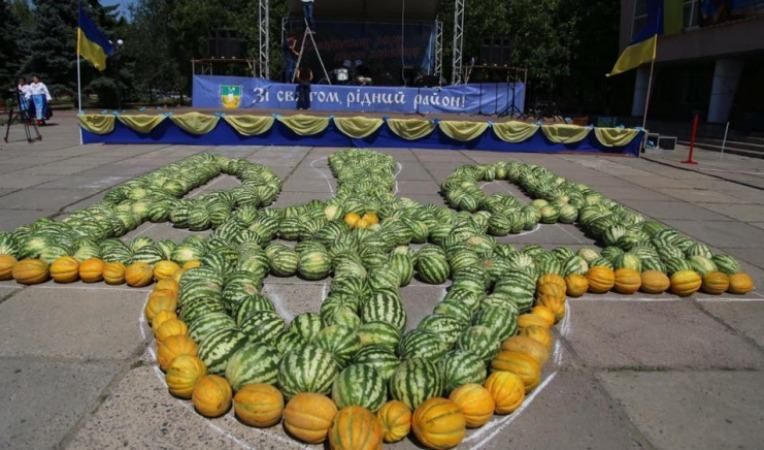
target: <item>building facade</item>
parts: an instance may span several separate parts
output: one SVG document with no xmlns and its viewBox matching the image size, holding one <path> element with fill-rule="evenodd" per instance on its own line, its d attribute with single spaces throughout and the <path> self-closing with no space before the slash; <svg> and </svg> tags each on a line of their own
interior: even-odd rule
<svg viewBox="0 0 764 450">
<path fill-rule="evenodd" d="M 675 27 L 678 31 L 660 36 L 657 45 L 657 54 L 649 114 L 651 118 L 662 120 L 687 120 L 698 112 L 706 122 L 722 124 L 729 121 L 735 129 L 764 131 L 764 0 L 664 0 L 664 14 L 676 14 L 675 20 L 681 20 L 681 27 Z M 621 50 L 630 44 L 633 34 L 639 30 L 647 17 L 646 0 L 621 0 L 620 35 Z M 633 94 L 632 115 L 641 116 L 644 112 L 649 75 L 649 64 L 637 70 Z"/>
</svg>

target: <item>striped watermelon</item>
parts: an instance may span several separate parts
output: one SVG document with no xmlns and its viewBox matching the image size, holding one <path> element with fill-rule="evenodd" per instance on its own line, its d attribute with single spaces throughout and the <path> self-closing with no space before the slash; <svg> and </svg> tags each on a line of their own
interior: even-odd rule
<svg viewBox="0 0 764 450">
<path fill-rule="evenodd" d="M 195 320 L 187 321 L 189 335 L 195 342 L 199 343 L 205 341 L 210 334 L 222 329 L 236 329 L 236 322 L 224 312 L 220 311 L 218 312 L 207 312 L 198 316 Z"/>
<path fill-rule="evenodd" d="M 201 341 L 198 348 L 198 356 L 205 364 L 209 373 L 222 375 L 225 372 L 228 361 L 232 355 L 245 346 L 249 340 L 248 336 L 237 329 L 220 329 L 207 336 L 205 340 Z"/>
<path fill-rule="evenodd" d="M 268 311 L 275 312 L 274 307 L 270 300 L 260 294 L 254 294 L 245 298 L 239 304 L 235 312 L 236 323 L 240 326 L 255 312 L 260 311 Z"/>
<path fill-rule="evenodd" d="M 451 300 L 449 301 L 441 301 L 433 310 L 434 314 L 450 317 L 459 322 L 469 323 L 471 320 L 473 312 L 467 304 L 455 300 Z"/>
<path fill-rule="evenodd" d="M 261 284 L 260 279 L 255 277 L 250 272 L 240 271 L 230 273 L 222 293 L 222 299 L 227 310 L 230 314 L 234 314 L 238 309 L 241 303 L 248 297 L 258 294 Z"/>
<path fill-rule="evenodd" d="M 447 395 L 454 389 L 462 385 L 472 383 L 483 384 L 487 375 L 487 366 L 485 361 L 479 356 L 469 351 L 460 350 L 456 350 L 448 353 L 438 361 L 438 366 L 443 377 L 444 390 Z"/>
<path fill-rule="evenodd" d="M 277 252 L 271 257 L 269 257 L 269 262 L 271 273 L 277 276 L 283 277 L 287 277 L 295 275 L 297 271 L 300 259 L 297 253 L 289 249 L 285 249 Z"/>
<path fill-rule="evenodd" d="M 445 255 L 431 252 L 423 254 L 421 250 L 417 257 L 416 268 L 417 278 L 427 284 L 441 284 L 447 281 L 450 274 L 450 268 Z"/>
<path fill-rule="evenodd" d="M 402 362 L 395 371 L 389 381 L 389 387 L 391 395 L 394 399 L 401 401 L 413 410 L 426 400 L 435 397 L 440 396 L 442 392 L 442 378 L 440 372 L 434 363 L 422 358 L 414 358 Z"/>
<path fill-rule="evenodd" d="M 241 331 L 246 334 L 250 342 L 261 342 L 263 343 L 272 342 L 285 330 L 286 326 L 285 321 L 278 314 L 273 311 L 267 310 L 261 311 L 252 311 L 247 319 L 240 324 Z"/>
<path fill-rule="evenodd" d="M 441 340 L 437 334 L 423 329 L 416 329 L 405 333 L 402 337 L 398 347 L 398 354 L 402 359 L 423 358 L 432 361 L 436 361 L 448 351 L 447 345 Z"/>
<path fill-rule="evenodd" d="M 273 341 L 278 352 L 282 356 L 288 353 L 294 349 L 300 347 L 306 343 L 303 339 L 294 332 L 286 329 L 277 336 Z"/>
<path fill-rule="evenodd" d="M 398 328 L 386 322 L 378 321 L 373 321 L 361 325 L 358 329 L 358 335 L 362 346 L 377 345 L 396 349 L 400 340 L 400 332 Z"/>
<path fill-rule="evenodd" d="M 353 358 L 353 364 L 358 364 L 367 365 L 375 368 L 382 377 L 387 381 L 395 371 L 400 362 L 399 358 L 395 355 L 395 350 L 388 346 L 370 345 L 362 348 Z"/>
<path fill-rule="evenodd" d="M 397 290 L 400 286 L 400 276 L 396 270 L 392 266 L 388 265 L 388 266 L 383 267 L 370 271 L 368 278 L 369 284 L 372 290 L 389 289 Z"/>
<path fill-rule="evenodd" d="M 180 309 L 180 318 L 190 326 L 194 322 L 207 314 L 216 313 L 222 313 L 227 315 L 225 308 L 221 301 L 211 297 L 209 298 L 201 298 L 192 302 L 184 304 Z"/>
<path fill-rule="evenodd" d="M 298 267 L 298 272 L 300 276 L 308 280 L 320 280 L 327 277 L 331 271 L 331 258 L 325 250 L 312 249 L 310 250 L 301 252 Z"/>
<path fill-rule="evenodd" d="M 327 351 L 331 352 L 338 367 L 345 367 L 352 359 L 361 348 L 361 342 L 357 332 L 350 328 L 339 325 L 332 325 L 321 330 L 317 335 L 314 342 L 320 347 Z"/>
<path fill-rule="evenodd" d="M 348 406 L 360 406 L 374 412 L 380 409 L 387 399 L 387 390 L 386 381 L 380 373 L 372 366 L 363 364 L 354 364 L 343 369 L 334 381 L 332 391 L 332 397 L 339 410 Z"/>
<path fill-rule="evenodd" d="M 275 384 L 277 380 L 280 355 L 274 347 L 268 345 L 258 344 L 248 344 L 231 356 L 225 371 L 225 375 L 234 390 L 237 391 L 244 385 L 258 383 Z"/>
<path fill-rule="evenodd" d="M 492 360 L 499 351 L 502 342 L 495 336 L 493 331 L 488 326 L 477 325 L 466 329 L 457 342 L 457 348 L 474 354 L 486 361 Z"/>
<path fill-rule="evenodd" d="M 742 271 L 738 262 L 734 257 L 726 255 L 714 255 L 712 258 L 713 263 L 717 266 L 718 270 L 726 274 L 731 275 Z"/>
<path fill-rule="evenodd" d="M 424 318 L 416 328 L 434 333 L 448 348 L 452 347 L 469 323 L 450 316 L 439 314 L 431 314 Z"/>
<path fill-rule="evenodd" d="M 322 328 L 322 322 L 319 314 L 312 313 L 304 313 L 295 317 L 288 329 L 301 337 L 304 341 L 308 342 L 314 339 L 318 335 Z"/>
<path fill-rule="evenodd" d="M 338 372 L 338 368 L 331 354 L 314 344 L 305 344 L 290 351 L 284 356 L 279 365 L 278 384 L 285 396 L 290 398 L 300 392 L 311 393 L 328 394 L 332 388 L 332 384 Z"/>
<path fill-rule="evenodd" d="M 376 322 L 378 321 L 385 322 L 393 326 L 398 330 L 403 330 L 405 327 L 407 315 L 400 297 L 388 291 L 379 291 L 375 293 L 361 305 L 360 316 L 363 323 Z"/>
</svg>

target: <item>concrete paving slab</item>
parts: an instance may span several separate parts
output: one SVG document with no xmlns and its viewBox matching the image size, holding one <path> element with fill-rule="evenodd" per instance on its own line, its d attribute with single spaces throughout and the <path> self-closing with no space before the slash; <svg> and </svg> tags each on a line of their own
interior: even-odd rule
<svg viewBox="0 0 764 450">
<path fill-rule="evenodd" d="M 26 175 L 16 172 L 3 174 L 0 178 L 0 188 L 11 189 L 23 189 L 51 181 L 60 177 L 56 175 Z"/>
<path fill-rule="evenodd" d="M 764 413 L 761 407 L 764 402 L 764 379 L 760 372 L 733 371 L 683 372 L 629 372 L 605 372 L 598 375 L 606 390 L 621 403 L 632 422 L 644 433 L 652 444 L 659 448 L 672 449 L 726 449 L 761 448 L 764 437 L 761 424 L 764 420 Z"/>
<path fill-rule="evenodd" d="M 0 358 L 0 403 L 4 404 L 0 411 L 0 448 L 11 449 L 38 449 L 55 447 L 84 414 L 92 407 L 98 397 L 121 367 L 118 363 L 94 361 L 85 363 L 35 358 Z"/>
<path fill-rule="evenodd" d="M 400 164 L 399 171 L 397 178 L 400 181 L 432 181 L 433 179 L 421 164 L 417 161 L 399 161 Z"/>
<path fill-rule="evenodd" d="M 740 222 L 718 222 L 708 221 L 704 222 L 692 221 L 666 220 L 665 223 L 679 230 L 684 232 L 698 240 L 708 243 L 718 248 L 733 247 L 759 248 L 764 247 L 764 232 L 759 228 Z"/>
<path fill-rule="evenodd" d="M 465 164 L 473 163 L 470 159 L 461 152 L 457 152 L 440 150 L 435 150 L 417 149 L 415 152 L 416 157 L 421 161 L 434 162 L 443 162 Z"/>
<path fill-rule="evenodd" d="M 650 442 L 634 427 L 615 401 L 611 400 L 607 394 L 592 375 L 584 372 L 559 371 L 548 385 L 529 402 L 523 411 L 499 419 L 499 425 L 492 429 L 486 427 L 472 434 L 460 448 L 501 450 L 511 448 L 548 449 L 584 449 L 588 450 L 637 449 L 652 448 Z"/>
<path fill-rule="evenodd" d="M 96 411 L 82 423 L 81 427 L 65 447 L 72 449 L 102 449 L 122 447 L 138 449 L 159 448 L 207 449 L 211 448 L 234 449 L 251 446 L 255 448 L 299 448 L 296 442 L 285 438 L 279 440 L 270 436 L 275 433 L 258 431 L 244 426 L 231 417 L 211 420 L 206 419 L 194 412 L 190 402 L 173 398 L 167 391 L 164 383 L 152 367 L 143 366 L 131 370 L 117 385 Z M 233 428 L 247 439 L 243 440 L 229 431 Z"/>
<path fill-rule="evenodd" d="M 740 204 L 718 203 L 696 203 L 700 206 L 720 214 L 723 214 L 735 220 L 746 222 L 764 221 L 764 206 L 753 204 Z"/>
<path fill-rule="evenodd" d="M 53 210 L 61 208 L 91 196 L 99 191 L 96 189 L 36 189 L 27 189 L 4 196 L 0 202 L 3 208 L 8 209 L 20 209 Z"/>
<path fill-rule="evenodd" d="M 726 327 L 706 315 L 689 300 L 660 302 L 626 301 L 573 301 L 569 302 L 568 312 L 571 316 L 571 327 L 565 339 L 587 366 L 617 368 L 630 367 L 669 368 L 759 368 L 764 362 L 764 355 L 750 343 L 729 331 Z"/>
<path fill-rule="evenodd" d="M 409 195 L 404 195 L 400 194 L 404 197 L 410 198 L 420 203 L 425 204 L 431 204 L 445 207 L 446 203 L 442 196 L 438 195 L 413 194 Z"/>
<path fill-rule="evenodd" d="M 97 178 L 75 175 L 73 176 L 64 177 L 39 185 L 38 189 L 105 189 L 116 185 L 128 180 L 128 177 L 116 175 L 104 176 Z"/>
<path fill-rule="evenodd" d="M 145 223 L 122 237 L 122 241 L 129 241 L 139 236 L 145 236 L 157 240 L 169 239 L 178 243 L 188 236 L 193 235 L 208 236 L 212 230 L 196 231 L 192 231 L 187 229 L 175 228 L 169 223 Z"/>
<path fill-rule="evenodd" d="M 336 183 L 332 178 L 314 177 L 306 179 L 302 179 L 295 175 L 293 175 L 283 184 L 282 189 L 283 192 L 311 192 L 315 193 L 334 192 Z"/>
<path fill-rule="evenodd" d="M 19 226 L 31 223 L 40 218 L 49 217 L 57 213 L 57 210 L 47 209 L 49 210 L 9 209 L 5 209 L 3 206 L 3 198 L 0 198 L 0 230 L 5 231 L 13 231 Z"/>
<path fill-rule="evenodd" d="M 0 302 L 1 302 L 20 290 L 22 286 L 15 285 L 11 285 L 11 284 L 7 282 L 3 282 L 0 286 Z"/>
<path fill-rule="evenodd" d="M 764 222 L 751 222 L 750 224 L 757 227 L 764 229 Z"/>
<path fill-rule="evenodd" d="M 437 285 L 416 284 L 412 284 L 401 289 L 401 296 L 407 316 L 406 330 L 414 329 L 426 316 L 432 314 L 433 310 L 442 300 L 446 293 L 446 289 L 449 284 Z"/>
<path fill-rule="evenodd" d="M 312 282 L 307 281 L 297 284 L 290 284 L 270 283 L 277 277 L 269 277 L 262 291 L 265 296 L 270 299 L 280 316 L 289 322 L 297 315 L 310 312 L 314 313 L 318 313 L 325 297 L 329 290 L 330 279 Z"/>
<path fill-rule="evenodd" d="M 398 191 L 399 195 L 408 196 L 415 194 L 422 194 L 429 195 L 436 193 L 440 190 L 440 186 L 433 181 L 398 181 Z"/>
<path fill-rule="evenodd" d="M 621 199 L 620 202 L 627 206 L 656 219 L 673 219 L 684 220 L 707 221 L 729 221 L 733 219 L 725 215 L 717 213 L 709 209 L 694 205 L 689 203 L 677 201 L 656 201 L 648 199 L 635 200 L 631 199 Z"/>
<path fill-rule="evenodd" d="M 512 234 L 496 238 L 498 242 L 512 244 L 519 248 L 528 244 L 537 244 L 545 246 L 555 246 L 572 244 L 593 245 L 594 241 L 583 235 L 583 233 L 572 225 L 548 224 L 541 224 L 535 229 L 518 234 Z"/>
<path fill-rule="evenodd" d="M 700 308 L 726 324 L 737 332 L 755 341 L 759 347 L 764 348 L 764 329 L 761 325 L 764 321 L 764 298 L 758 301 L 743 300 L 742 296 L 738 302 L 737 299 L 728 299 L 724 300 L 711 298 L 698 302 Z"/>
<path fill-rule="evenodd" d="M 714 190 L 700 189 L 685 189 L 665 188 L 657 187 L 656 190 L 663 193 L 685 201 L 694 202 L 692 203 L 702 202 L 728 203 L 732 201 L 732 197 Z"/>
<path fill-rule="evenodd" d="M 130 357 L 143 343 L 137 324 L 147 297 L 147 291 L 134 291 L 127 288 L 112 288 L 99 285 L 74 287 L 66 289 L 52 283 L 36 287 L 26 288 L 0 304 L 0 356 L 37 356 L 88 359 L 122 359 Z"/>
</svg>

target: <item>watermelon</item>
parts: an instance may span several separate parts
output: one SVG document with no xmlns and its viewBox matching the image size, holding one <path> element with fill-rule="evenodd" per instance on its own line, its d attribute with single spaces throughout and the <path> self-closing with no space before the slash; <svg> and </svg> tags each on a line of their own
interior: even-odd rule
<svg viewBox="0 0 764 450">
<path fill-rule="evenodd" d="M 502 342 L 497 338 L 491 328 L 481 325 L 477 325 L 466 329 L 457 342 L 458 349 L 472 353 L 476 355 L 485 361 L 491 360 L 499 351 Z"/>
<path fill-rule="evenodd" d="M 353 364 L 359 364 L 371 366 L 377 370 L 384 380 L 388 380 L 396 370 L 400 362 L 399 358 L 395 355 L 395 350 L 388 346 L 370 345 L 362 348 L 353 358 Z"/>
<path fill-rule="evenodd" d="M 200 342 L 198 349 L 198 356 L 205 364 L 209 373 L 214 374 L 224 374 L 228 361 L 234 353 L 245 346 L 249 340 L 248 336 L 237 329 L 224 328 L 213 332 Z"/>
<path fill-rule="evenodd" d="M 331 354 L 315 344 L 305 344 L 291 350 L 285 354 L 279 365 L 278 378 L 277 376 L 278 385 L 286 397 L 290 398 L 300 392 L 326 394 L 331 391 L 332 384 L 338 372 L 338 368 Z"/>
<path fill-rule="evenodd" d="M 389 324 L 395 327 L 399 331 L 404 329 L 406 322 L 407 316 L 402 302 L 398 296 L 388 291 L 379 291 L 375 293 L 361 305 L 360 316 L 363 323 L 376 322 L 381 321 Z"/>
<path fill-rule="evenodd" d="M 422 320 L 417 327 L 417 329 L 424 330 L 434 333 L 445 345 L 448 348 L 452 347 L 464 330 L 468 325 L 468 323 L 447 315 L 437 314 L 431 314 Z"/>
<path fill-rule="evenodd" d="M 318 335 L 322 328 L 322 322 L 319 314 L 311 313 L 304 313 L 295 317 L 288 328 L 307 342 L 311 341 Z"/>
<path fill-rule="evenodd" d="M 260 311 L 251 311 L 247 318 L 241 322 L 240 327 L 243 333 L 247 335 L 250 342 L 273 342 L 285 329 L 286 325 L 284 320 L 276 312 L 269 310 L 264 310 Z"/>
<path fill-rule="evenodd" d="M 400 401 L 413 410 L 426 400 L 440 396 L 443 390 L 442 378 L 440 372 L 435 364 L 426 359 L 420 358 L 413 358 L 402 362 L 395 371 L 389 381 L 389 387 L 391 395 L 394 399 Z"/>
<path fill-rule="evenodd" d="M 417 257 L 416 268 L 417 278 L 427 284 L 441 284 L 448 280 L 450 273 L 450 268 L 445 255 L 439 254 L 430 254 L 422 255 L 420 250 L 420 253 Z"/>
<path fill-rule="evenodd" d="M 736 259 L 730 256 L 726 255 L 714 255 L 712 258 L 712 262 L 717 266 L 718 270 L 726 274 L 730 275 L 741 272 L 740 266 Z"/>
<path fill-rule="evenodd" d="M 320 280 L 327 277 L 331 271 L 331 258 L 325 250 L 312 249 L 310 250 L 301 252 L 298 267 L 298 272 L 301 277 L 308 280 Z"/>
<path fill-rule="evenodd" d="M 231 356 L 226 367 L 225 374 L 234 391 L 238 391 L 243 385 L 258 383 L 275 384 L 277 380 L 280 355 L 276 349 L 270 345 L 258 344 L 248 344 Z"/>
<path fill-rule="evenodd" d="M 447 395 L 454 389 L 462 385 L 473 383 L 482 385 L 486 378 L 487 374 L 487 367 L 486 363 L 481 357 L 470 351 L 456 350 L 448 353 L 438 361 L 438 365 L 443 378 L 444 391 Z"/>
<path fill-rule="evenodd" d="M 206 340 L 208 336 L 217 331 L 223 329 L 236 329 L 236 323 L 229 315 L 222 311 L 218 310 L 208 310 L 193 317 L 187 318 L 186 322 L 188 326 L 188 335 L 196 342 L 202 342 Z"/>
<path fill-rule="evenodd" d="M 385 379 L 374 367 L 364 364 L 354 364 L 343 369 L 334 381 L 332 389 L 332 398 L 336 404 L 339 410 L 348 406 L 360 406 L 374 412 L 380 409 L 387 399 L 387 388 Z"/>
<path fill-rule="evenodd" d="M 402 359 L 423 358 L 432 361 L 436 361 L 447 352 L 448 348 L 446 344 L 441 340 L 437 334 L 423 329 L 416 329 L 405 333 L 402 337 L 398 347 L 398 354 Z"/>
<path fill-rule="evenodd" d="M 241 326 L 251 315 L 253 313 L 259 311 L 268 311 L 275 312 L 274 307 L 270 300 L 258 293 L 246 297 L 241 301 L 239 303 L 234 315 L 237 325 Z"/>
<path fill-rule="evenodd" d="M 388 347 L 392 349 L 396 349 L 400 340 L 400 332 L 398 328 L 393 325 L 386 322 L 378 321 L 373 321 L 362 324 L 358 329 L 358 336 L 362 346 L 367 346 L 374 345 Z"/>
<path fill-rule="evenodd" d="M 361 348 L 361 342 L 357 332 L 350 328 L 339 325 L 332 325 L 321 330 L 317 335 L 314 342 L 320 347 L 332 354 L 338 367 L 345 367 L 352 359 Z"/>
</svg>

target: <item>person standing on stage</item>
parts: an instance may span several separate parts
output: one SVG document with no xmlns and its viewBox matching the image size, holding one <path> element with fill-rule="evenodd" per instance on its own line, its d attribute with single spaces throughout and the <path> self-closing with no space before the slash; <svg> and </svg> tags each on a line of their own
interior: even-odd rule
<svg viewBox="0 0 764 450">
<path fill-rule="evenodd" d="M 303 8 L 304 15 L 306 23 L 310 31 L 314 33 L 316 31 L 315 27 L 314 18 L 314 0 L 301 0 Z"/>
<path fill-rule="evenodd" d="M 313 74 L 310 68 L 304 67 L 300 67 L 297 72 L 298 85 L 297 88 L 297 110 L 308 110 L 311 106 L 311 83 L 313 79 Z"/>
<path fill-rule="evenodd" d="M 291 31 L 283 45 L 284 59 L 284 82 L 289 83 L 293 82 L 297 61 L 299 54 L 297 50 L 297 38 L 295 33 Z"/>
<path fill-rule="evenodd" d="M 31 88 L 24 77 L 20 77 L 18 82 L 17 89 L 17 100 L 19 105 L 19 109 L 25 117 L 29 108 L 29 104 L 31 97 Z"/>
<path fill-rule="evenodd" d="M 46 120 L 51 116 L 48 104 L 52 99 L 47 87 L 37 76 L 32 76 L 32 83 L 29 85 L 33 108 L 36 120 L 38 125 L 44 125 Z"/>
</svg>

